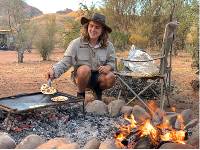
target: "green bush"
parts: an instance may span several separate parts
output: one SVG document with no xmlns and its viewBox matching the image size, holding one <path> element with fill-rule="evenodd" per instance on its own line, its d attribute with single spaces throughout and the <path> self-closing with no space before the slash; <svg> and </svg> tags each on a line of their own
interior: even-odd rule
<svg viewBox="0 0 200 150">
<path fill-rule="evenodd" d="M 42 37 L 44 38 L 42 38 L 36 42 L 36 46 L 38 49 L 40 54 L 44 61 L 45 60 L 49 60 L 49 57 L 52 52 L 52 51 L 54 47 L 54 43 L 53 41 L 48 39 L 49 38 Z"/>
<path fill-rule="evenodd" d="M 54 49 L 55 41 L 56 27 L 55 16 L 47 16 L 47 18 L 45 26 L 43 30 L 40 30 L 40 32 L 39 36 L 35 42 L 35 44 L 38 49 L 40 54 L 43 59 L 44 60 L 48 60 L 50 55 L 51 54 L 53 49 Z"/>
<path fill-rule="evenodd" d="M 132 34 L 129 39 L 130 43 L 135 44 L 133 45 L 137 45 L 137 47 L 144 48 L 146 48 L 148 43 L 148 38 L 140 35 L 141 34 Z"/>
<path fill-rule="evenodd" d="M 79 37 L 80 35 L 80 23 L 76 21 L 75 21 L 71 23 L 72 27 L 72 29 L 68 29 L 68 30 L 64 32 L 63 43 L 63 47 L 66 49 L 71 41 Z"/>
<path fill-rule="evenodd" d="M 127 47 L 128 43 L 129 35 L 125 33 L 121 32 L 113 31 L 111 34 L 111 38 L 112 42 L 115 47 L 115 48 L 120 49 L 125 49 Z"/>
</svg>

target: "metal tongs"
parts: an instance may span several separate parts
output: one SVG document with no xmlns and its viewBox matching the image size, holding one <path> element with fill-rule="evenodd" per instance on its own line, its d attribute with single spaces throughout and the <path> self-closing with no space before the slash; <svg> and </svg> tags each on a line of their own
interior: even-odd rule
<svg viewBox="0 0 200 150">
<path fill-rule="evenodd" d="M 49 78 L 47 84 L 50 88 L 51 86 L 52 80 Z"/>
</svg>

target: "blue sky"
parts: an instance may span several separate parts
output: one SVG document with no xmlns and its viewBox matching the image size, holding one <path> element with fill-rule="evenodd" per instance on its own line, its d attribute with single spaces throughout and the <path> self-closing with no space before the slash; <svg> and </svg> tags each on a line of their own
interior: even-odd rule
<svg viewBox="0 0 200 150">
<path fill-rule="evenodd" d="M 81 2 L 85 4 L 86 2 L 87 6 L 89 6 L 93 3 L 98 4 L 100 4 L 101 0 L 25 0 L 25 2 L 26 2 L 30 5 L 35 7 L 39 9 L 45 13 L 55 13 L 56 11 L 63 10 L 66 8 L 68 8 L 74 10 L 78 10 L 79 6 L 80 1 Z"/>
</svg>

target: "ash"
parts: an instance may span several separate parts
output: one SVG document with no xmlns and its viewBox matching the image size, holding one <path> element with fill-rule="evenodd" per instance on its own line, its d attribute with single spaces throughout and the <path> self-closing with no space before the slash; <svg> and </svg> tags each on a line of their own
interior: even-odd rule
<svg viewBox="0 0 200 150">
<path fill-rule="evenodd" d="M 10 120 L 10 124 L 6 126 L 5 123 L 5 118 L 0 120 L 0 131 L 9 133 L 14 139 L 18 144 L 22 139 L 31 134 L 36 134 L 46 139 L 46 140 L 57 137 L 64 137 L 68 138 L 73 142 L 77 142 L 82 148 L 86 143 L 87 141 L 94 137 L 95 137 L 101 141 L 103 141 L 106 139 L 112 139 L 117 130 L 119 124 L 123 124 L 127 122 L 123 118 L 123 116 L 119 116 L 114 118 L 107 115 L 98 115 L 86 113 L 85 118 L 82 112 L 81 106 L 76 106 L 70 107 L 62 106 L 55 108 L 46 108 L 41 110 L 37 110 L 30 112 L 16 115 L 12 115 Z M 8 126 L 10 126 L 10 130 L 7 131 Z"/>
</svg>

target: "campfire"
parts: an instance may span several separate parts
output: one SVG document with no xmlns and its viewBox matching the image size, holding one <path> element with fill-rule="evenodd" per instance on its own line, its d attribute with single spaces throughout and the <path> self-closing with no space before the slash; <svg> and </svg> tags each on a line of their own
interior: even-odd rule
<svg viewBox="0 0 200 150">
<path fill-rule="evenodd" d="M 180 128 L 174 128 L 166 117 L 166 113 L 158 108 L 152 100 L 148 105 L 151 110 L 152 110 L 151 114 L 151 118 L 147 119 L 140 119 L 144 121 L 137 122 L 135 119 L 133 114 L 129 115 L 129 117 L 126 113 L 123 118 L 127 121 L 127 125 L 121 125 L 119 126 L 119 130 L 116 132 L 114 136 L 116 141 L 116 145 L 120 148 L 133 148 L 140 143 L 137 143 L 142 139 L 146 139 L 150 142 L 149 144 L 151 148 L 157 148 L 161 146 L 161 144 L 168 142 L 184 144 L 187 137 L 187 132 L 185 129 L 183 118 L 180 114 L 177 116 L 178 126 Z M 176 108 L 172 108 L 173 112 Z"/>
<path fill-rule="evenodd" d="M 0 119 L 0 131 L 5 134 L 0 134 L 0 139 L 5 139 L 5 141 L 9 138 L 13 143 L 12 148 L 21 147 L 34 149 L 40 146 L 49 149 L 57 144 L 57 148 L 68 149 L 72 147 L 77 148 L 109 149 L 122 148 L 141 148 L 145 149 L 152 148 L 159 148 L 168 144 L 178 144 L 178 146 L 193 147 L 188 144 L 188 140 L 193 141 L 192 136 L 188 133 L 197 132 L 191 128 L 195 127 L 198 123 L 198 119 L 192 119 L 192 112 L 190 109 L 184 110 L 179 114 L 175 112 L 165 112 L 156 107 L 154 103 L 149 103 L 148 107 L 153 111 L 149 114 L 145 109 L 138 105 L 130 106 L 126 106 L 122 100 L 114 100 L 107 105 L 101 101 L 96 100 L 86 104 L 86 116 L 82 112 L 82 107 L 77 103 L 72 103 L 71 106 L 65 105 L 55 107 L 43 108 L 19 114 L 11 114 L 9 121 L 7 119 L 6 112 L 2 112 Z M 30 145 L 34 143 L 34 140 L 26 140 L 30 138 L 38 138 L 36 145 Z M 63 142 L 56 142 L 57 138 L 64 140 Z M 6 149 L 10 144 L 8 141 Z M 124 116 L 121 114 L 131 114 Z M 40 139 L 44 139 L 42 143 Z M 52 139 L 54 144 L 52 146 Z M 30 147 L 27 147 L 27 143 Z"/>
</svg>

